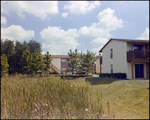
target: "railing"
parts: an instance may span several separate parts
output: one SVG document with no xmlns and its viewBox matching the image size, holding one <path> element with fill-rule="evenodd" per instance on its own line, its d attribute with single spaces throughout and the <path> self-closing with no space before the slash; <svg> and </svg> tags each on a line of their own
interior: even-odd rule
<svg viewBox="0 0 150 120">
<path fill-rule="evenodd" d="M 61 71 L 56 67 L 52 64 L 52 68 L 56 73 L 60 75 L 61 73 Z"/>
<path fill-rule="evenodd" d="M 127 54 L 127 62 L 136 61 L 140 60 L 141 62 L 141 60 L 145 61 L 149 61 L 149 51 L 128 51 Z"/>
</svg>

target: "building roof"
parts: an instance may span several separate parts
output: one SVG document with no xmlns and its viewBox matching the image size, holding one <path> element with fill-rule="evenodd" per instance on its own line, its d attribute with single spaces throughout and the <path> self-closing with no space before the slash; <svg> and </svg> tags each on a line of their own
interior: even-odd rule
<svg viewBox="0 0 150 120">
<path fill-rule="evenodd" d="M 71 58 L 67 55 L 51 55 L 52 58 Z M 42 57 L 45 57 L 45 55 L 42 55 Z"/>
<path fill-rule="evenodd" d="M 103 52 L 102 51 L 107 45 L 111 40 L 121 41 L 126 42 L 139 43 L 148 43 L 149 45 L 149 40 L 141 40 L 127 39 L 121 39 L 111 38 L 100 50 L 99 52 Z"/>
</svg>

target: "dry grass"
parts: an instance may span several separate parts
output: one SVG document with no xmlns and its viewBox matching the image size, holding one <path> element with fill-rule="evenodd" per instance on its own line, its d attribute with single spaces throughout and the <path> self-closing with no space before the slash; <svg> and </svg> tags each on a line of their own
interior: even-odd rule
<svg viewBox="0 0 150 120">
<path fill-rule="evenodd" d="M 26 76 L 19 75 L 11 77 L 13 76 L 6 77 L 1 79 L 1 119 L 28 119 L 26 118 L 35 119 L 39 119 L 43 118 L 48 119 L 92 119 L 98 119 L 103 118 L 101 119 L 115 118 L 124 119 L 122 118 L 149 119 L 149 81 L 141 80 L 123 80 L 86 77 L 87 78 L 79 78 L 71 80 L 65 80 L 58 77 L 51 76 L 49 77 L 32 77 Z"/>
</svg>

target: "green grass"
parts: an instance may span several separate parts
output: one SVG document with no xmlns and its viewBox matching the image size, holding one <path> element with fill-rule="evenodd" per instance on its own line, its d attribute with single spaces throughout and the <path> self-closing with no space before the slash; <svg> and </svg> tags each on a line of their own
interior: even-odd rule
<svg viewBox="0 0 150 120">
<path fill-rule="evenodd" d="M 143 119 L 148 119 L 149 117 L 149 80 L 120 80 L 116 79 L 98 78 L 87 78 L 86 80 L 92 83 L 93 85 L 93 90 L 92 88 L 93 98 L 94 98 L 96 91 L 102 91 L 102 102 L 104 113 L 104 114 L 108 114 L 108 109 L 106 106 L 106 102 L 108 102 L 109 100 L 110 108 L 110 113 L 113 114 L 113 110 L 116 118 L 124 119 L 122 118 Z"/>
<path fill-rule="evenodd" d="M 51 119 L 68 118 L 73 119 L 93 118 L 97 119 L 100 118 L 104 119 L 105 118 L 122 118 L 149 119 L 149 80 L 124 80 L 101 78 L 85 77 L 81 78 L 71 79 L 71 78 L 66 80 L 59 77 L 49 76 L 51 77 L 33 77 L 18 75 L 11 77 L 13 76 L 6 77 L 1 79 L 1 118 L 6 119 L 14 118 L 18 119 L 33 118 L 41 119 L 42 118 Z M 109 104 L 106 103 L 109 102 Z M 109 105 L 109 107 L 106 106 Z"/>
</svg>

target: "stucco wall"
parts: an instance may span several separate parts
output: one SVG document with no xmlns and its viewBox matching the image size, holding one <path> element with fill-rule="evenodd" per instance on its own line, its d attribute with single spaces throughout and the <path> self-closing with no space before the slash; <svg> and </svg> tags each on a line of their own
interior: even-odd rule
<svg viewBox="0 0 150 120">
<path fill-rule="evenodd" d="M 119 73 L 117 72 L 123 73 L 127 73 L 127 57 L 126 59 L 127 44 L 126 42 L 120 41 L 111 40 L 111 42 L 109 42 L 109 44 L 104 48 L 102 52 L 103 56 L 102 58 L 103 64 L 103 73 L 111 73 L 111 64 L 113 64 L 113 73 Z M 110 58 L 110 49 L 113 49 L 113 58 Z"/>
<path fill-rule="evenodd" d="M 53 58 L 52 63 L 55 67 L 57 67 L 61 72 L 61 58 Z"/>
<path fill-rule="evenodd" d="M 98 59 L 96 61 L 96 72 L 99 72 L 100 74 L 100 57 L 98 57 Z"/>
</svg>

